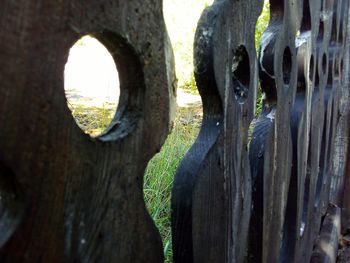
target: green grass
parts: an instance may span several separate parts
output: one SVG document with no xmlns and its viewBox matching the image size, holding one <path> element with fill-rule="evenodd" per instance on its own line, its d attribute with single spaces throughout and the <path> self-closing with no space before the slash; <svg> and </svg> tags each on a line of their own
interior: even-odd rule
<svg viewBox="0 0 350 263">
<path fill-rule="evenodd" d="M 255 37 L 255 44 L 257 51 L 259 48 L 260 40 L 263 33 L 268 25 L 270 18 L 270 2 L 265 0 L 262 12 L 258 19 L 256 26 Z"/>
<path fill-rule="evenodd" d="M 68 104 L 68 105 L 77 124 L 85 133 L 90 135 L 90 136 L 94 137 L 102 133 L 108 126 L 110 124 L 115 112 L 115 107 L 109 105 L 103 104 L 102 107 L 89 106 L 81 104 Z"/>
<path fill-rule="evenodd" d="M 173 130 L 167 139 L 161 150 L 149 163 L 144 176 L 144 196 L 147 208 L 150 214 L 159 230 L 163 241 L 165 258 L 166 263 L 172 262 L 171 228 L 170 217 L 170 201 L 173 178 L 177 168 L 186 153 L 193 144 L 198 133 L 201 121 L 201 107 L 194 108 L 179 108 Z M 179 81 L 179 86 L 187 90 L 197 91 L 193 75 L 193 65 L 192 61 L 193 45 L 193 41 L 196 25 L 203 8 L 208 6 L 213 0 L 190 0 L 191 8 L 188 8 L 189 4 L 188 0 L 164 0 L 164 11 L 168 29 L 173 46 L 176 60 L 176 70 Z M 79 127 L 92 137 L 101 134 L 108 125 L 113 117 L 114 111 L 109 105 L 105 105 L 101 108 L 95 107 L 89 107 L 85 105 L 69 105 Z M 261 37 L 268 23 L 269 17 L 269 6 L 267 1 L 265 3 L 263 12 L 258 21 L 255 38 L 257 47 Z M 257 110 L 258 114 L 261 110 L 261 91 L 259 88 Z M 187 13 L 193 11 L 193 14 Z"/>
<path fill-rule="evenodd" d="M 170 205 L 171 191 L 174 175 L 179 164 L 188 150 L 193 144 L 199 130 L 201 119 L 196 112 L 199 109 L 179 109 L 174 129 L 163 146 L 161 152 L 154 157 L 150 162 L 145 173 L 144 184 L 144 191 L 145 199 L 148 210 L 160 232 L 163 241 L 166 263 L 172 262 L 171 228 L 170 217 Z M 187 0 L 164 0 L 165 8 L 165 16 L 167 23 L 170 36 L 173 44 L 176 61 L 176 71 L 179 78 L 179 87 L 189 90 L 197 90 L 193 74 L 193 65 L 192 61 L 193 45 L 193 40 L 197 21 L 199 17 L 201 8 L 207 7 L 213 0 L 194 1 L 198 6 L 196 13 L 183 19 L 183 16 L 178 14 L 182 10 L 175 8 L 183 5 L 182 1 L 188 6 Z M 257 50 L 263 32 L 268 25 L 269 17 L 269 2 L 265 1 L 263 11 L 257 22 L 255 38 Z M 262 104 L 261 95 L 261 90 L 259 87 L 257 106 L 257 114 L 261 113 Z M 182 23 L 183 27 L 177 26 Z M 185 27 L 185 33 L 182 31 Z"/>
<path fill-rule="evenodd" d="M 172 262 L 171 228 L 170 217 L 170 202 L 173 179 L 176 170 L 180 162 L 188 150 L 194 142 L 198 134 L 201 121 L 201 106 L 194 108 L 179 108 L 172 132 L 168 137 L 160 152 L 150 161 L 147 167 L 144 178 L 144 196 L 147 208 L 150 214 L 159 230 L 160 234 L 162 238 L 166 263 Z M 102 133 L 112 120 L 114 109 L 105 107 L 100 108 L 96 107 L 91 107 L 79 104 L 77 105 L 69 105 L 76 122 L 83 131 L 91 136 L 95 136 Z"/>
<path fill-rule="evenodd" d="M 163 241 L 165 258 L 165 262 L 168 263 L 172 262 L 171 228 L 170 215 L 170 204 L 171 192 L 174 175 L 179 164 L 188 150 L 194 142 L 199 132 L 200 114 L 194 113 L 200 109 L 195 111 L 183 109 L 179 111 L 172 133 L 168 137 L 160 152 L 151 160 L 147 167 L 144 179 L 144 194 L 147 208 L 160 232 Z"/>
<path fill-rule="evenodd" d="M 270 19 L 270 2 L 265 0 L 262 12 L 258 19 L 256 26 L 255 37 L 255 44 L 257 52 L 259 52 L 259 48 L 260 40 L 262 36 L 263 33 L 267 27 Z M 257 93 L 256 112 L 256 116 L 260 115 L 261 111 L 262 111 L 263 101 L 263 97 L 262 90 L 260 85 L 260 81 L 259 80 Z"/>
</svg>

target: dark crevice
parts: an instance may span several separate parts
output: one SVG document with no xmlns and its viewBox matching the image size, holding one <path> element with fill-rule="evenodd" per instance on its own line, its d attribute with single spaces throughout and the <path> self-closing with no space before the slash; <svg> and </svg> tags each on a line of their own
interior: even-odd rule
<svg viewBox="0 0 350 263">
<path fill-rule="evenodd" d="M 244 103 L 248 96 L 250 81 L 250 65 L 249 54 L 244 46 L 239 46 L 234 52 L 232 64 L 232 85 L 236 100 L 240 103 Z"/>
</svg>

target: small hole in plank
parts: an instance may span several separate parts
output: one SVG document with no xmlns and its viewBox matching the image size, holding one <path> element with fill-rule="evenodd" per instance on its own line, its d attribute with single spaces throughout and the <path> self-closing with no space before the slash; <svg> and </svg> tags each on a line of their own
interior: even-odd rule
<svg viewBox="0 0 350 263">
<path fill-rule="evenodd" d="M 323 53 L 322 60 L 322 70 L 323 74 L 325 74 L 327 70 L 328 60 L 327 62 L 327 57 L 326 53 Z"/>
<path fill-rule="evenodd" d="M 341 58 L 339 66 L 339 71 L 340 79 L 342 77 L 344 68 L 344 60 L 345 59 Z"/>
<path fill-rule="evenodd" d="M 322 41 L 324 36 L 324 22 L 322 21 L 320 21 L 319 26 L 319 30 L 318 35 L 317 39 L 318 37 L 318 41 Z"/>
<path fill-rule="evenodd" d="M 101 135 L 110 124 L 116 112 L 118 104 L 120 92 L 118 71 L 117 70 L 113 57 L 104 45 L 94 37 L 87 35 L 77 41 L 70 50 L 68 60 L 65 67 L 65 90 L 68 106 L 78 126 L 87 134 L 93 137 Z"/>
<path fill-rule="evenodd" d="M 314 77 L 314 72 L 315 74 L 314 70 L 315 70 L 314 64 L 315 65 L 314 57 L 315 56 L 311 55 L 309 65 L 309 80 L 312 81 Z"/>
<path fill-rule="evenodd" d="M 288 85 L 290 82 L 291 75 L 292 59 L 292 55 L 289 47 L 286 47 L 283 54 L 283 80 L 285 85 Z"/>
<path fill-rule="evenodd" d="M 234 51 L 234 55 L 232 65 L 232 83 L 235 96 L 235 97 L 239 103 L 244 103 L 246 100 L 248 96 L 250 80 L 250 68 L 249 55 L 246 49 L 243 45 L 241 45 Z"/>
<path fill-rule="evenodd" d="M 337 80 L 340 78 L 340 59 L 337 57 L 335 57 L 334 66 L 333 65 L 334 75 L 334 79 Z"/>
<path fill-rule="evenodd" d="M 319 72 L 317 68 L 315 68 L 315 72 L 314 87 L 317 89 L 319 86 L 320 79 L 319 75 Z M 318 61 L 315 61 L 315 65 L 317 65 Z"/>
</svg>

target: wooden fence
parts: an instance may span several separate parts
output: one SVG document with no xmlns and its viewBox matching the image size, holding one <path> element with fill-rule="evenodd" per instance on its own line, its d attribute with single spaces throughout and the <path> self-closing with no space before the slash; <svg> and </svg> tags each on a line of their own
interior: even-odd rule
<svg viewBox="0 0 350 263">
<path fill-rule="evenodd" d="M 174 114 L 176 86 L 173 57 L 163 18 L 162 0 L 45 0 L 1 0 L 0 8 L 0 262 L 10 263 L 55 262 L 163 262 L 161 238 L 145 207 L 142 188 L 144 171 L 148 162 L 161 147 L 170 129 Z M 216 0 L 203 13 L 196 32 L 194 55 L 196 79 L 204 107 L 203 123 L 198 138 L 182 162 L 176 174 L 172 194 L 172 222 L 174 263 L 294 262 L 346 262 L 347 249 L 339 250 L 339 239 L 350 230 L 350 158 L 349 140 L 350 128 L 349 67 L 350 63 L 349 0 L 270 0 L 271 20 L 262 37 L 258 56 L 254 45 L 255 27 L 264 0 Z M 91 138 L 78 128 L 67 106 L 63 84 L 63 73 L 69 50 L 75 41 L 86 34 L 92 34 L 105 45 L 116 60 L 121 86 L 121 95 L 117 112 L 109 128 L 97 138 Z M 263 112 L 254 121 L 257 92 L 259 84 L 265 95 Z"/>
</svg>

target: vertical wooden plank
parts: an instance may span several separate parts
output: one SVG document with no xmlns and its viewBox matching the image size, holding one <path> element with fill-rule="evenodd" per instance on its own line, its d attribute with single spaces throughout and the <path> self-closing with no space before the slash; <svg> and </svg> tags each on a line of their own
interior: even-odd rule
<svg viewBox="0 0 350 263">
<path fill-rule="evenodd" d="M 199 90 L 202 97 L 204 110 L 203 123 L 197 140 L 184 159 L 176 173 L 172 197 L 172 219 L 174 258 L 174 262 L 243 262 L 246 253 L 249 221 L 251 206 L 251 182 L 247 146 L 248 127 L 254 115 L 254 106 L 256 97 L 257 79 L 257 63 L 254 42 L 255 25 L 263 4 L 262 0 L 239 1 L 217 0 L 212 5 L 204 11 L 198 25 L 195 40 L 194 60 L 195 64 L 195 75 Z"/>
<path fill-rule="evenodd" d="M 292 164 L 293 153 L 291 131 L 290 123 L 291 111 L 295 96 L 297 80 L 297 60 L 295 44 L 295 36 L 300 24 L 302 6 L 300 1 L 270 1 L 271 7 L 271 22 L 262 37 L 260 55 L 260 70 L 261 86 L 266 95 L 264 114 L 272 121 L 271 127 L 266 137 L 266 143 L 264 155 L 263 178 L 263 217 L 262 262 L 281 262 L 292 260 L 292 254 L 289 250 L 293 251 L 292 247 L 287 246 L 286 240 L 290 237 L 285 235 L 294 233 L 286 229 L 289 225 L 285 220 L 285 214 L 287 203 Z"/>
<path fill-rule="evenodd" d="M 349 112 L 344 116 L 347 121 L 348 126 L 347 124 L 348 130 L 347 128 L 348 135 L 347 140 L 348 144 L 347 151 L 347 155 L 345 173 L 343 194 L 342 201 L 343 212 L 342 215 L 342 232 L 345 232 L 346 229 L 350 229 L 350 199 L 349 195 L 350 191 L 350 149 L 349 145 L 350 131 L 350 113 L 349 115 L 350 109 Z M 350 108 L 350 104 L 348 103 L 347 104 L 349 110 Z"/>
<path fill-rule="evenodd" d="M 344 85 L 342 101 L 343 101 L 343 109 L 341 118 L 345 121 L 345 134 L 346 134 L 344 143 L 347 145 L 347 155 L 345 173 L 343 197 L 342 202 L 343 200 L 342 227 L 342 233 L 344 233 L 346 229 L 350 229 L 350 199 L 349 195 L 350 191 L 350 145 L 349 147 L 350 139 L 350 93 L 349 82 L 350 74 L 348 73 L 350 69 L 350 65 L 349 61 L 350 57 L 349 52 L 350 54 L 350 34 L 345 35 L 345 46 L 346 54 L 343 61 L 343 71 Z M 346 29 L 348 33 L 350 29 L 350 15 L 347 18 L 347 25 Z"/>
<path fill-rule="evenodd" d="M 329 205 L 327 211 L 326 215 L 323 222 L 319 238 L 318 239 L 314 250 L 311 257 L 310 263 L 335 263 L 337 259 L 338 253 L 338 245 L 340 237 L 341 223 L 341 209 L 334 205 Z"/>
<path fill-rule="evenodd" d="M 257 162 L 259 154 L 258 148 L 262 149 L 264 173 L 257 169 L 256 173 L 264 182 L 263 191 L 264 205 L 264 225 L 260 224 L 260 228 L 264 228 L 263 233 L 263 259 L 267 262 L 301 262 L 306 261 L 310 258 L 314 240 L 318 234 L 321 218 L 325 211 L 325 206 L 337 196 L 341 188 L 341 181 L 344 175 L 344 147 L 339 142 L 344 135 L 343 127 L 337 116 L 341 106 L 342 93 L 343 85 L 337 72 L 337 61 L 343 52 L 344 44 L 341 39 L 339 33 L 347 17 L 348 9 L 348 3 L 341 1 L 299 1 L 293 7 L 303 6 L 300 32 L 295 41 L 298 67 L 298 71 L 293 73 L 297 76 L 296 95 L 292 100 L 292 108 L 286 102 L 278 107 L 280 101 L 285 101 L 282 88 L 275 90 L 271 88 L 281 75 L 272 71 L 277 45 L 280 36 L 275 32 L 283 32 L 281 23 L 284 10 L 280 3 L 271 1 L 272 7 L 271 11 L 276 21 L 269 26 L 265 32 L 266 40 L 262 38 L 262 48 L 260 60 L 262 87 L 267 95 L 265 102 L 265 108 L 256 126 L 251 145 L 251 153 Z M 290 119 L 291 137 L 291 144 L 293 157 L 288 164 L 286 156 L 281 157 L 288 148 L 288 119 Z M 278 151 L 278 133 L 284 134 L 286 144 Z M 264 119 L 274 116 L 274 125 L 264 125 Z M 280 124 L 276 126 L 276 119 L 281 111 L 285 113 L 280 120 Z M 261 132 L 264 127 L 270 131 Z M 272 38 L 271 34 L 275 34 L 276 41 Z M 289 8 L 288 12 L 292 12 L 293 8 Z M 292 23 L 298 24 L 294 19 Z M 293 11 L 298 13 L 297 8 Z"/>
<path fill-rule="evenodd" d="M 241 122 L 239 118 L 233 118 L 233 127 L 227 119 L 230 107 L 227 85 L 229 78 L 235 88 L 236 79 L 226 67 L 229 56 L 227 45 L 240 37 L 239 32 L 252 32 L 243 29 L 234 33 L 225 28 L 230 25 L 229 14 L 232 5 L 238 13 L 243 12 L 237 2 L 216 1 L 213 6 L 204 12 L 197 31 L 195 56 L 197 81 L 204 103 L 204 121 L 199 137 L 178 170 L 173 191 L 173 226 L 174 262 L 226 262 L 243 260 L 239 251 L 245 251 L 243 246 L 231 246 L 236 238 L 245 241 L 247 236 L 232 226 L 233 222 L 241 231 L 247 231 L 246 224 L 240 225 L 250 216 L 246 261 L 250 262 L 306 262 L 310 260 L 314 242 L 319 233 L 322 217 L 326 212 L 329 202 L 339 203 L 344 178 L 346 153 L 348 146 L 348 120 L 344 117 L 349 113 L 347 72 L 349 56 L 345 41 L 348 37 L 348 19 L 349 5 L 348 1 L 318 0 L 295 0 L 277 1 L 271 0 L 271 21 L 261 39 L 259 60 L 261 88 L 266 95 L 263 110 L 256 122 L 249 148 L 250 176 L 245 165 L 240 171 L 235 160 L 244 160 L 245 154 L 240 147 L 247 133 L 240 133 Z M 228 183 L 237 170 L 243 178 L 251 178 L 246 184 L 238 179 Z M 228 149 L 231 142 L 236 144 L 235 152 Z M 251 202 L 251 216 L 244 208 Z M 238 90 L 244 95 L 246 91 L 243 84 Z M 240 21 L 249 22 L 249 17 L 242 16 Z M 227 167 L 229 156 L 235 161 Z M 236 193 L 245 188 L 244 196 Z M 218 38 L 217 33 L 221 38 L 220 44 L 215 42 Z M 233 137 L 226 137 L 229 129 Z M 236 72 L 240 78 L 246 75 Z M 221 59 L 226 53 L 226 60 Z M 215 67 L 220 64 L 221 70 Z"/>
<path fill-rule="evenodd" d="M 163 262 L 161 238 L 145 208 L 142 188 L 143 174 L 148 161 L 161 147 L 171 126 L 174 109 L 175 84 L 173 57 L 162 14 L 162 0 L 134 1 L 105 0 L 19 1 L 3 0 L 0 4 L 0 117 L 0 226 L 8 224 L 9 228 L 0 227 L 0 262 Z M 67 60 L 69 49 L 78 39 L 87 34 L 91 34 L 101 41 L 109 50 L 116 62 L 121 84 L 121 96 L 117 113 L 110 127 L 100 137 L 90 138 L 77 127 L 66 104 L 63 83 L 64 66 Z M 22 218 L 21 224 L 16 223 Z"/>
</svg>

